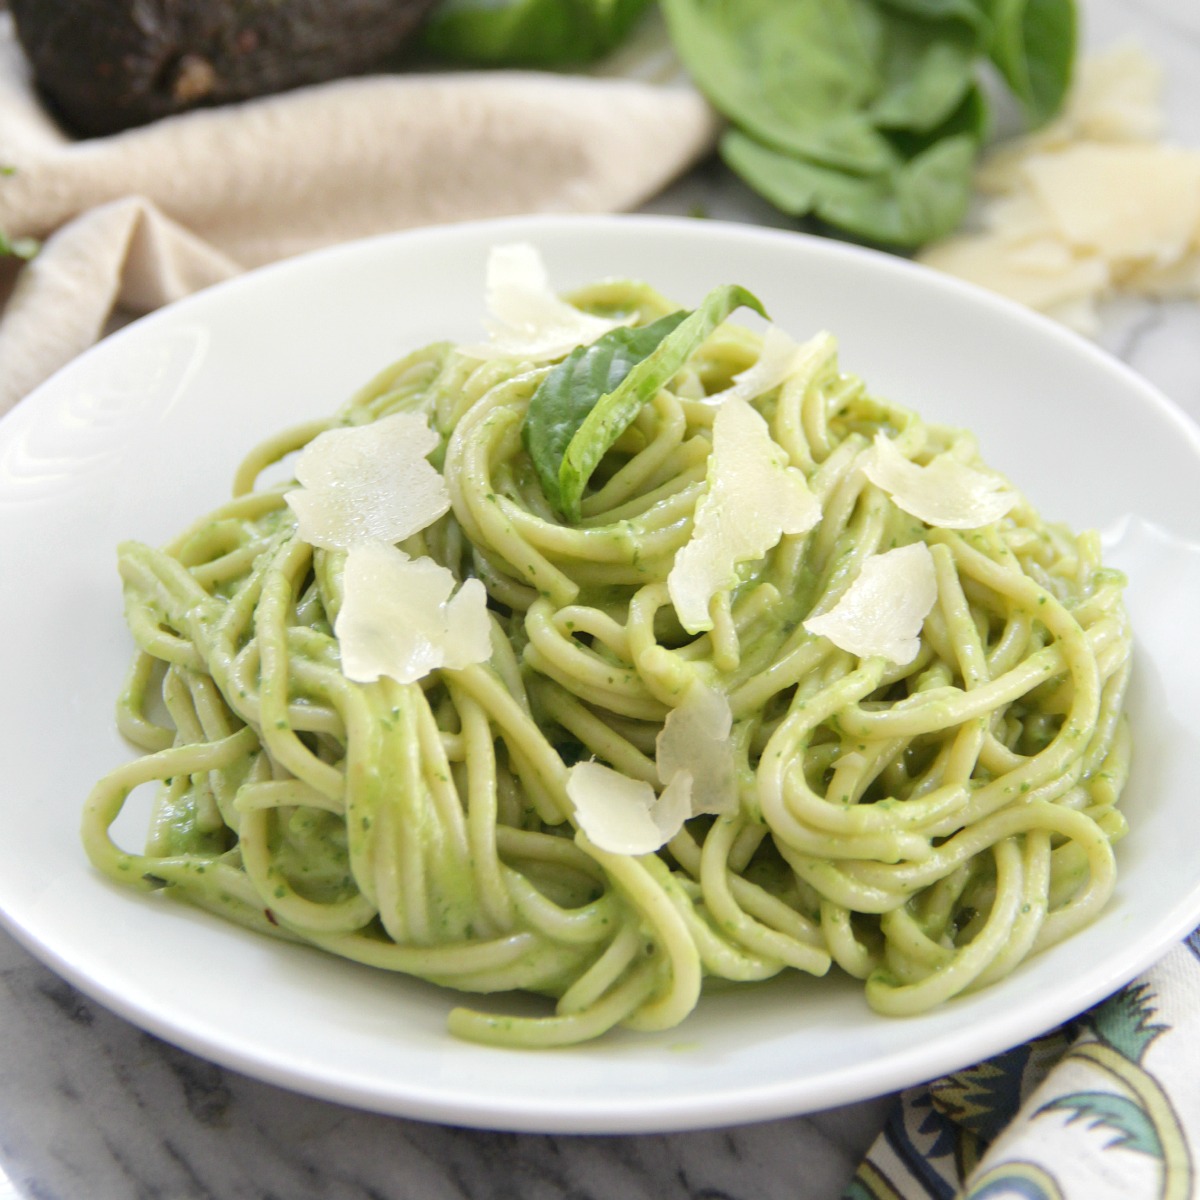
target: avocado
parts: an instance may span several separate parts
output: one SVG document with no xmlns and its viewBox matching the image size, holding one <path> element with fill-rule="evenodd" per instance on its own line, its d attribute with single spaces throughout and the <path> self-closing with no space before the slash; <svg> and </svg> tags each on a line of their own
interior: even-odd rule
<svg viewBox="0 0 1200 1200">
<path fill-rule="evenodd" d="M 392 59 L 408 41 L 437 0 L 8 0 L 18 36 L 47 104 L 70 131 L 85 136 L 108 134 L 198 106 L 232 102 L 370 70 Z"/>
</svg>

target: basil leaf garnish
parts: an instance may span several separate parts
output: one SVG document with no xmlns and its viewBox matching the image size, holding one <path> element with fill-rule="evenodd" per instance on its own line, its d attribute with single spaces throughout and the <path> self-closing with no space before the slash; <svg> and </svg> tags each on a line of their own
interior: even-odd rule
<svg viewBox="0 0 1200 1200">
<path fill-rule="evenodd" d="M 578 348 L 546 375 L 530 402 L 521 434 L 546 498 L 558 513 L 570 521 L 578 521 L 583 490 L 604 455 L 635 418 L 643 405 L 674 377 L 699 346 L 737 308 L 744 305 L 765 316 L 761 302 L 744 288 L 733 285 L 715 288 L 694 311 L 673 313 L 644 327 L 612 329 L 589 346 Z"/>
</svg>

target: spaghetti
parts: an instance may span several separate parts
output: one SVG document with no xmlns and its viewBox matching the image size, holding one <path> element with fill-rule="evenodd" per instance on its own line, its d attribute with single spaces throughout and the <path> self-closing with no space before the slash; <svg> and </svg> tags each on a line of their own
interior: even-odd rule
<svg viewBox="0 0 1200 1200">
<path fill-rule="evenodd" d="M 588 1040 L 619 1024 L 648 1031 L 677 1025 L 696 1005 L 706 976 L 747 983 L 790 969 L 821 975 L 834 966 L 864 981 L 867 1001 L 882 1014 L 912 1014 L 994 981 L 1094 917 L 1111 892 L 1130 744 L 1121 712 L 1131 653 L 1119 575 L 1101 565 L 1098 538 L 1046 524 L 1023 500 L 997 521 L 971 530 L 930 526 L 903 510 L 861 468 L 879 432 L 916 461 L 979 462 L 973 439 L 879 399 L 838 367 L 832 343 L 819 362 L 752 399 L 789 464 L 802 471 L 822 510 L 815 528 L 783 537 L 712 600 L 713 629 L 688 635 L 672 609 L 666 580 L 704 493 L 717 394 L 759 360 L 762 338 L 725 321 L 643 406 L 600 461 L 574 522 L 563 522 L 547 500 L 521 435 L 531 398 L 551 368 L 434 344 L 382 372 L 335 417 L 283 433 L 253 451 L 237 474 L 233 499 L 159 550 L 128 542 L 118 555 L 136 653 L 118 707 L 120 730 L 145 753 L 102 779 L 87 802 L 82 834 L 92 862 L 122 884 L 165 891 L 248 927 L 465 992 L 531 991 L 552 998 L 543 1016 L 512 1016 L 454 1007 L 448 1026 L 463 1038 L 544 1047 Z M 353 682 L 343 674 L 334 626 L 342 600 L 344 552 L 313 547 L 299 538 L 284 486 L 258 479 L 327 428 L 363 425 L 399 411 L 428 416 L 452 509 L 400 547 L 486 585 L 492 633 L 489 662 L 433 671 L 416 683 Z M 657 788 L 654 745 L 673 702 L 695 680 L 728 699 L 738 787 L 737 810 L 692 817 L 658 853 L 630 856 L 605 851 L 580 832 L 566 784 L 571 764 L 592 758 Z M 857 656 L 805 628 L 805 618 L 832 609 L 872 554 L 921 541 L 930 547 L 937 592 L 911 662 Z M 604 282 L 571 297 L 577 308 L 646 325 L 676 309 L 645 285 Z M 133 788 L 158 784 L 146 850 L 131 854 L 109 832 Z"/>
</svg>

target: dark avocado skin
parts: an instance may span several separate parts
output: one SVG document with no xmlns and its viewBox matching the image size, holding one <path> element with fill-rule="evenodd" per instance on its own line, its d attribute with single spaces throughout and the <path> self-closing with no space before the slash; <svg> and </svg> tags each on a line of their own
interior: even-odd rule
<svg viewBox="0 0 1200 1200">
<path fill-rule="evenodd" d="M 109 134 L 199 106 L 222 104 L 366 71 L 395 56 L 438 0 L 8 0 L 19 39 L 30 62 L 39 90 L 67 129 L 84 136 Z"/>
</svg>

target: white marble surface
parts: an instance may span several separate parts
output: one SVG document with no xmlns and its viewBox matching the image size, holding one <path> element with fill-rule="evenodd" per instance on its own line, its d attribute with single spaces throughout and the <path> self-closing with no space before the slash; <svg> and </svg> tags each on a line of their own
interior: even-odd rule
<svg viewBox="0 0 1200 1200">
<path fill-rule="evenodd" d="M 623 1200 L 814 1200 L 838 1195 L 880 1124 L 888 1103 L 885 1097 L 793 1120 L 695 1133 L 599 1138 L 502 1134 L 448 1128 L 373 1115 L 293 1094 L 219 1068 L 147 1035 L 83 997 L 0 932 L 0 1200 L 142 1200 L 277 1200 L 585 1200 L 619 1197 Z M 1083 0 L 1087 43 L 1098 47 L 1132 37 L 1153 53 L 1166 68 L 1169 131 L 1174 141 L 1200 148 L 1200 0 Z M 1200 304 L 1116 303 L 1107 311 L 1100 343 L 1140 372 L 1200 420 Z M 713 217 L 783 225 L 783 221 L 715 166 L 705 166 L 647 207 L 652 211 L 686 213 L 700 206 Z"/>
</svg>

